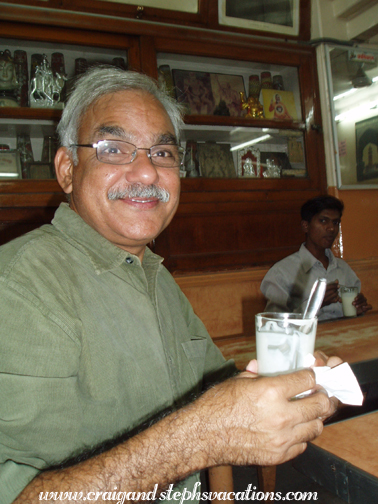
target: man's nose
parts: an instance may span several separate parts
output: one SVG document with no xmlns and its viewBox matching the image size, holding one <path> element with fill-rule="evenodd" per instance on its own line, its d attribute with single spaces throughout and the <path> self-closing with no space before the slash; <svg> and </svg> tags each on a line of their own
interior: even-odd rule
<svg viewBox="0 0 378 504">
<path fill-rule="evenodd" d="M 330 230 L 335 231 L 338 229 L 338 225 L 331 221 L 329 221 L 328 224 L 327 228 Z"/>
<path fill-rule="evenodd" d="M 159 178 L 158 172 L 156 168 L 152 163 L 148 155 L 149 154 L 148 150 L 139 149 L 135 158 L 131 163 L 127 165 L 126 177 L 129 183 L 142 183 L 146 185 L 153 184 L 157 182 Z"/>
</svg>

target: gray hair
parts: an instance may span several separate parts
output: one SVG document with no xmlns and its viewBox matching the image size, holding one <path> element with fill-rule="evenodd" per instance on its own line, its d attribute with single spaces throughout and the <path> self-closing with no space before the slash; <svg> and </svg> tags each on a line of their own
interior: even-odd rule
<svg viewBox="0 0 378 504">
<path fill-rule="evenodd" d="M 67 103 L 63 111 L 62 116 L 57 128 L 58 133 L 61 146 L 66 147 L 72 154 L 74 164 L 78 163 L 77 152 L 77 148 L 69 146 L 78 143 L 78 133 L 81 125 L 81 121 L 86 112 L 97 100 L 103 96 L 125 90 L 142 90 L 154 96 L 162 105 L 166 111 L 172 123 L 177 140 L 179 140 L 180 131 L 183 125 L 182 115 L 183 111 L 182 107 L 172 98 L 167 94 L 166 90 L 153 79 L 141 73 L 130 71 L 126 71 L 114 66 L 106 66 L 102 65 L 91 68 L 81 76 L 77 80 L 71 92 Z"/>
</svg>

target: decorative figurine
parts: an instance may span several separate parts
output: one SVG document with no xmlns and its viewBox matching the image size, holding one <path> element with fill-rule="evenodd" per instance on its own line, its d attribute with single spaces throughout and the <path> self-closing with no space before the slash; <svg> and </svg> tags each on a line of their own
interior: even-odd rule
<svg viewBox="0 0 378 504">
<path fill-rule="evenodd" d="M 246 158 L 243 164 L 244 174 L 244 176 L 249 177 L 256 177 L 256 174 L 254 170 L 252 158 Z"/>
<path fill-rule="evenodd" d="M 248 118 L 264 118 L 263 106 L 262 105 L 259 100 L 255 96 L 251 96 L 246 100 L 244 92 L 240 92 L 241 106 L 242 110 L 247 109 L 247 113 L 245 117 Z"/>
<path fill-rule="evenodd" d="M 188 177 L 199 177 L 199 173 L 197 155 L 197 145 L 195 141 L 188 140 L 186 144 L 185 169 Z"/>
<path fill-rule="evenodd" d="M 63 104 L 60 100 L 60 95 L 67 77 L 58 73 L 54 74 L 47 60 L 47 56 L 43 54 L 43 60 L 42 65 L 37 65 L 35 69 L 35 74 L 31 81 L 30 92 L 30 107 L 39 108 L 63 108 Z"/>
<path fill-rule="evenodd" d="M 16 72 L 16 68 L 10 51 L 8 49 L 4 51 L 0 51 L 0 106 L 5 107 L 11 106 L 15 107 L 19 106 L 17 99 L 17 94 L 18 82 Z"/>
<path fill-rule="evenodd" d="M 281 168 L 276 164 L 275 163 L 273 159 L 267 159 L 266 161 L 266 165 L 267 167 L 263 173 L 263 177 L 268 178 L 280 178 L 281 176 Z"/>
</svg>

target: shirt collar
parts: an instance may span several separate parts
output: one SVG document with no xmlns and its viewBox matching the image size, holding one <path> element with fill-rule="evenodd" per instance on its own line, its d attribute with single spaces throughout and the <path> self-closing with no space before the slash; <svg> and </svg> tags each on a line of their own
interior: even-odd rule
<svg viewBox="0 0 378 504">
<path fill-rule="evenodd" d="M 118 247 L 105 238 L 83 220 L 76 212 L 71 209 L 67 203 L 61 203 L 54 216 L 52 221 L 52 225 L 61 232 L 72 245 L 79 249 L 88 256 L 97 274 L 100 274 L 118 267 L 124 262 L 141 264 L 139 257 L 129 252 Z M 147 247 L 146 248 L 143 259 L 143 267 L 155 267 L 163 261 L 163 258 L 155 254 Z"/>
<path fill-rule="evenodd" d="M 319 261 L 315 257 L 307 248 L 303 242 L 299 251 L 299 253 L 303 269 L 306 273 Z M 326 249 L 325 252 L 326 255 L 329 260 L 329 264 L 328 269 L 335 267 L 335 257 L 330 249 Z"/>
</svg>

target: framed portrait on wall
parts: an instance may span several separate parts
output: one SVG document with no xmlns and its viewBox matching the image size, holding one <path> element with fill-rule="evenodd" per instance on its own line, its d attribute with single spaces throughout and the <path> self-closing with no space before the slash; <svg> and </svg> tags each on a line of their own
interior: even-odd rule
<svg viewBox="0 0 378 504">
<path fill-rule="evenodd" d="M 357 180 L 358 182 L 375 179 L 378 185 L 378 116 L 377 116 L 355 123 L 356 143 L 356 160 Z"/>
<path fill-rule="evenodd" d="M 280 36 L 286 36 L 307 39 L 310 35 L 305 27 L 305 21 L 310 15 L 310 0 L 244 0 L 218 0 L 218 11 L 219 25 L 244 29 L 262 32 L 268 32 Z"/>
</svg>

